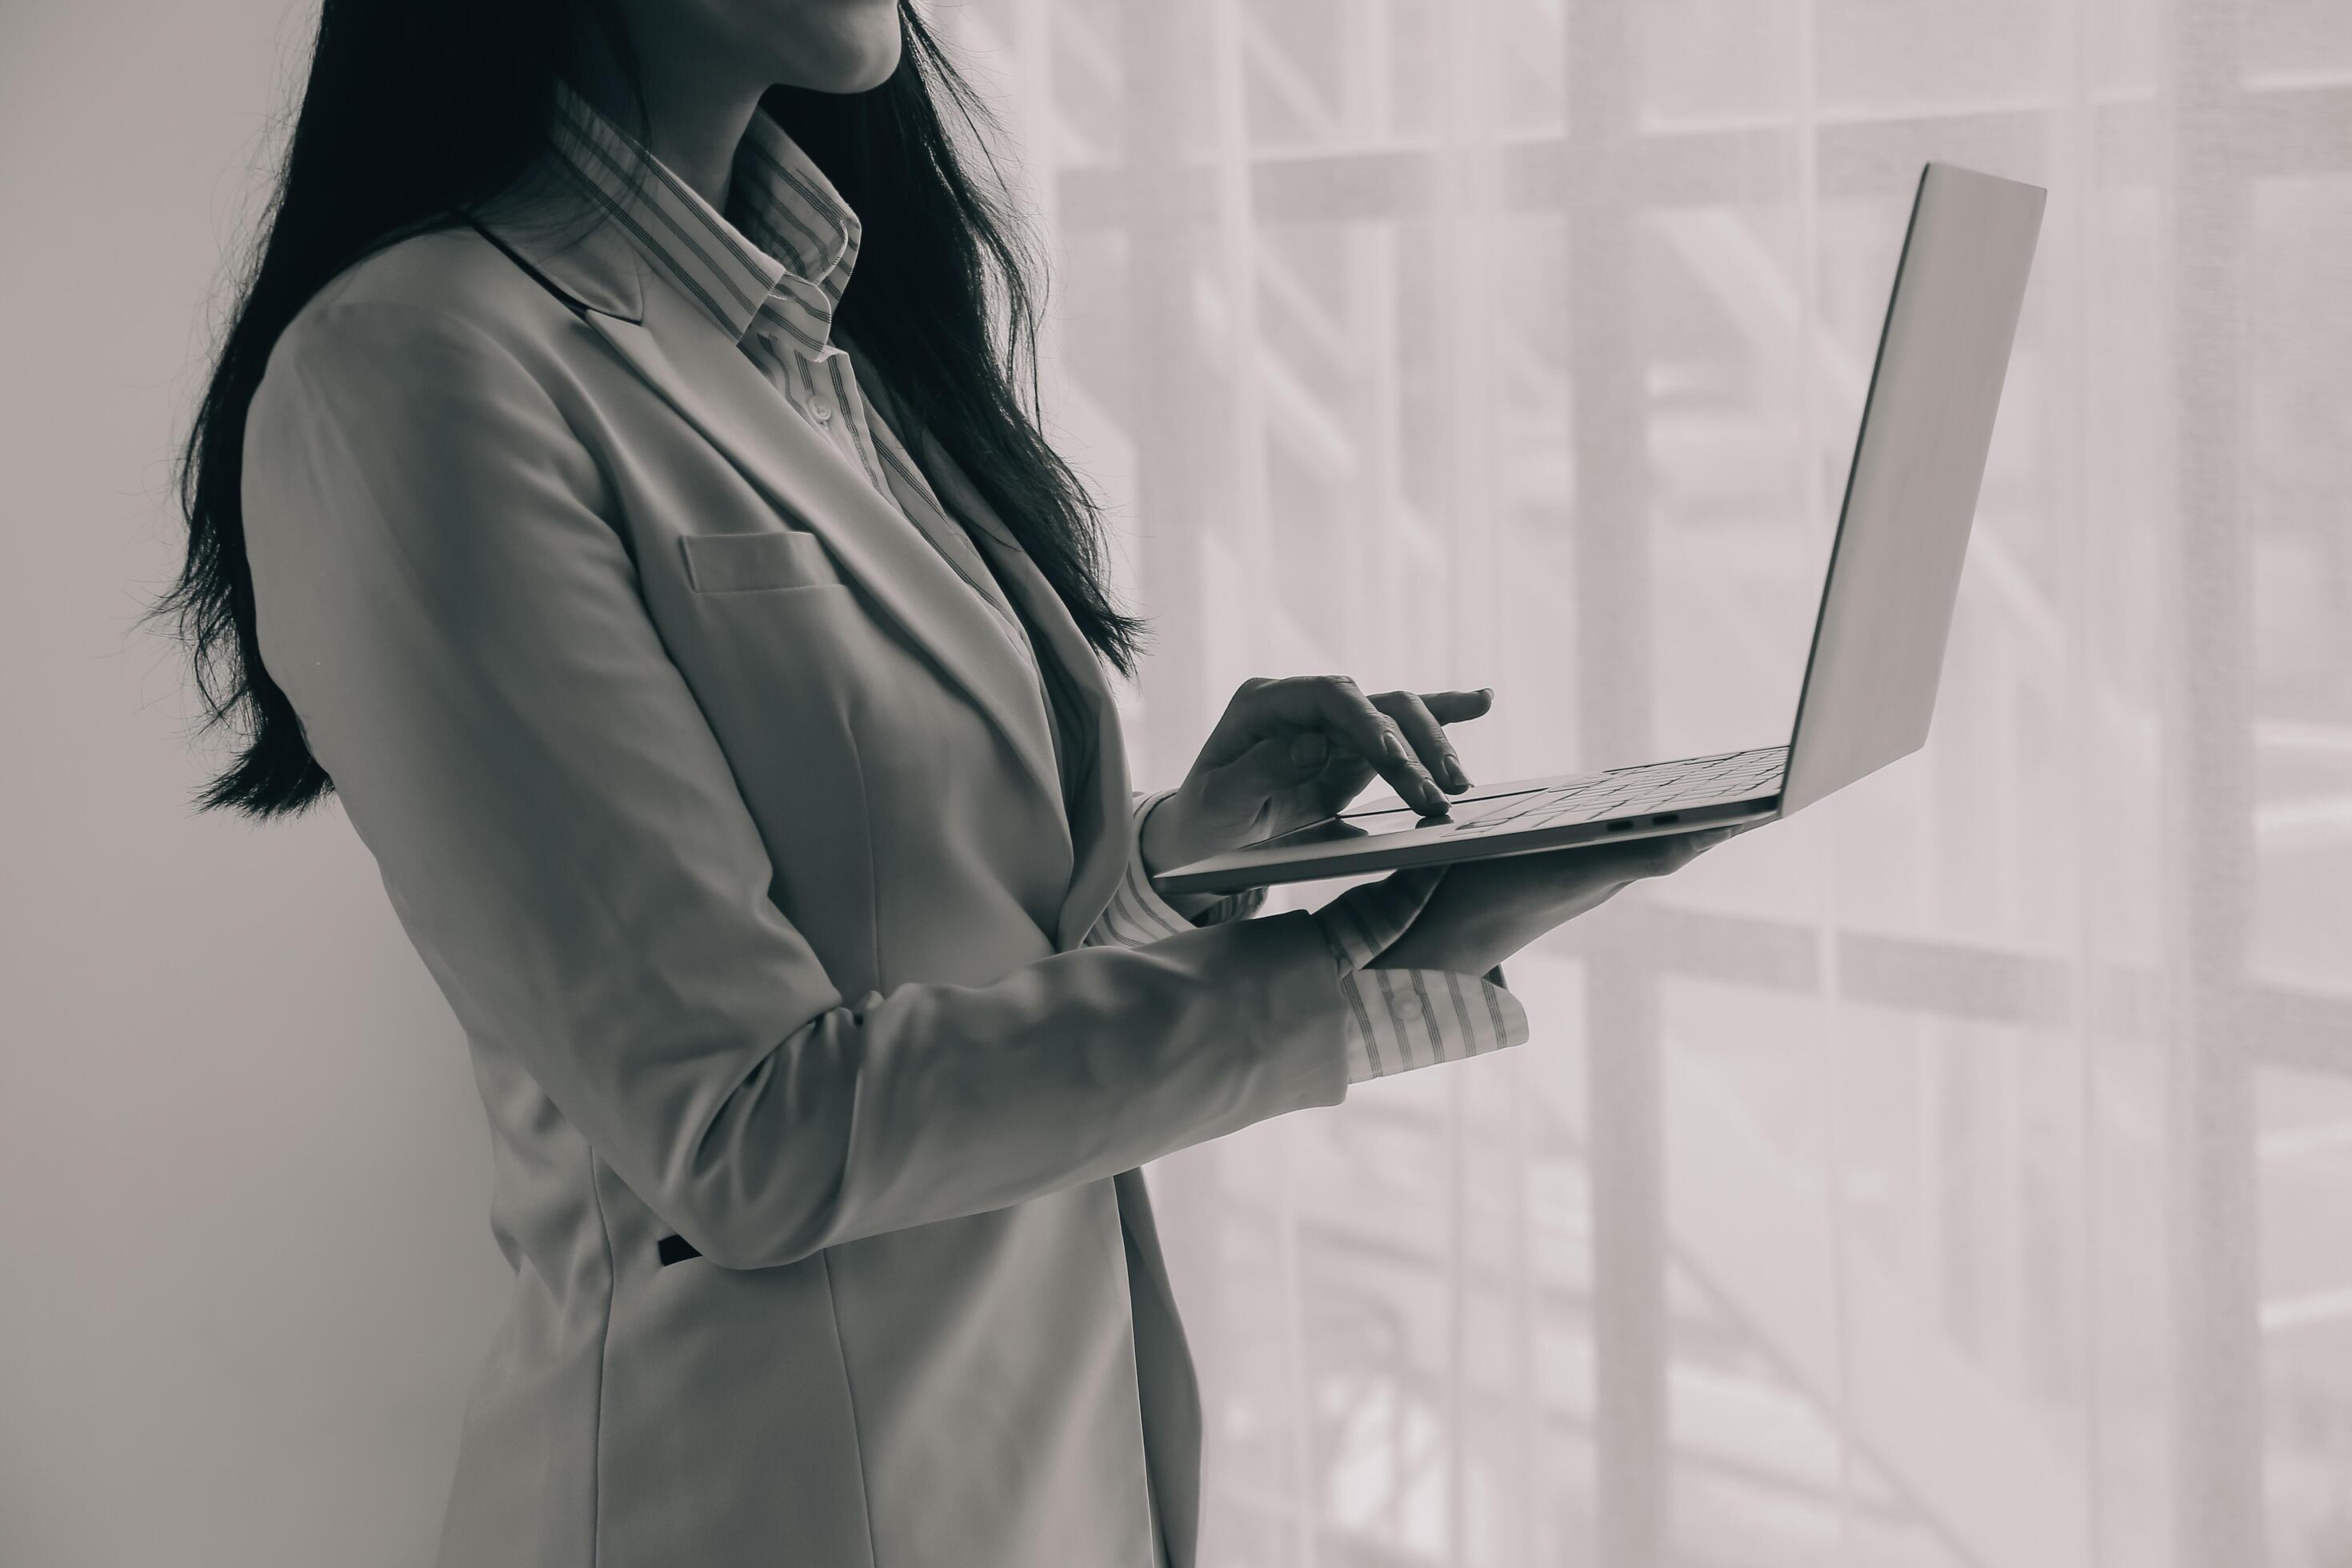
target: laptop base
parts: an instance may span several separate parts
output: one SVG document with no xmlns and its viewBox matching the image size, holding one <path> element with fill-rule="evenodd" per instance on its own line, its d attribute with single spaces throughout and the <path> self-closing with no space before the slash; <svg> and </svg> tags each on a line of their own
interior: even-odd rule
<svg viewBox="0 0 2352 1568">
<path fill-rule="evenodd" d="M 1562 775 L 1488 786 L 1452 801 L 1447 817 L 1425 818 L 1401 804 L 1353 810 L 1261 842 L 1152 876 L 1152 884 L 1162 895 L 1234 892 L 1249 888 L 1353 876 L 1413 866 L 1450 863 L 1685 833 L 1770 819 L 1779 815 L 1779 786 L 1786 748 L 1774 748 L 1592 773 Z"/>
</svg>

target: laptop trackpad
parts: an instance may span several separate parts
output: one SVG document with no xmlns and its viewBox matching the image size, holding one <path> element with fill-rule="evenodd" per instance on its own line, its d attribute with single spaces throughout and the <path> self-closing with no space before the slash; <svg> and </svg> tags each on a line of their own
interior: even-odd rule
<svg viewBox="0 0 2352 1568">
<path fill-rule="evenodd" d="M 1386 836 L 1418 829 L 1448 830 L 1457 826 L 1460 819 L 1449 816 L 1423 816 L 1408 807 L 1400 805 L 1389 808 L 1350 813 L 1344 816 L 1330 817 L 1247 847 L 1254 849 L 1303 847 Z"/>
</svg>

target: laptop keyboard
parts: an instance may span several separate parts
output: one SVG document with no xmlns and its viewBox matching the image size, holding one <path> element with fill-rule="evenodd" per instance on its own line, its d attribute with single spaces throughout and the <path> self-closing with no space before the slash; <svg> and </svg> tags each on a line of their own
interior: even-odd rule
<svg viewBox="0 0 2352 1568">
<path fill-rule="evenodd" d="M 1622 769 L 1500 800 L 1477 817 L 1455 820 L 1454 833 L 1465 836 L 1602 820 L 1766 796 L 1778 792 L 1786 762 L 1787 747 L 1779 746 Z"/>
</svg>

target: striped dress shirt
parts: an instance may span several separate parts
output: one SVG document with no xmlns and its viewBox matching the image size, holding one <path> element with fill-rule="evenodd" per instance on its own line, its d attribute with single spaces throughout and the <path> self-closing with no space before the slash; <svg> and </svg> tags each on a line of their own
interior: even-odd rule
<svg viewBox="0 0 2352 1568">
<path fill-rule="evenodd" d="M 1067 802 L 1087 775 L 1091 759 L 1073 753 L 1069 737 L 1082 733 L 1076 692 L 1055 660 L 1037 657 L 1034 634 L 960 522 L 950 515 L 893 426 L 887 389 L 876 384 L 870 402 L 856 375 L 854 345 L 837 340 L 832 320 L 859 252 L 860 222 L 821 170 L 764 110 L 756 111 L 734 159 L 725 216 L 565 83 L 558 83 L 554 142 L 560 153 L 646 258 L 698 304 L 778 389 L 784 405 L 834 447 L 927 536 L 995 616 L 1034 675 Z M 1408 872 L 1351 889 L 1317 912 L 1348 1007 L 1347 1045 L 1350 1083 L 1521 1043 L 1528 1035 L 1525 1012 L 1494 969 L 1486 979 L 1444 970 L 1367 968 L 1411 923 L 1439 880 L 1435 869 Z M 1254 915 L 1265 899 L 1264 888 L 1223 899 L 1187 917 L 1152 889 L 1139 849 L 1143 819 L 1172 790 L 1139 795 L 1134 806 L 1134 842 L 1124 878 L 1087 942 L 1140 945 L 1201 925 Z"/>
</svg>

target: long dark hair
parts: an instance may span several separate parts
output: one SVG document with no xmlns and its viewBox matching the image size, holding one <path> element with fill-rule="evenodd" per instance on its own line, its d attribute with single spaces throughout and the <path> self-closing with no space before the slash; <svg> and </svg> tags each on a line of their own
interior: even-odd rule
<svg viewBox="0 0 2352 1568">
<path fill-rule="evenodd" d="M 317 290 L 344 268 L 399 237 L 455 226 L 457 213 L 502 193 L 544 163 L 557 79 L 581 64 L 585 39 L 603 43 L 633 106 L 625 127 L 643 138 L 643 97 L 625 32 L 608 0 L 324 0 L 309 76 L 259 244 L 240 272 L 216 365 L 181 454 L 176 480 L 189 541 L 179 579 L 147 614 L 171 618 L 190 656 L 207 732 L 225 727 L 240 736 L 235 762 L 198 791 L 195 804 L 263 818 L 301 812 L 334 789 L 310 752 L 290 703 L 260 661 L 241 509 L 242 455 L 248 408 L 278 337 Z M 1091 496 L 1039 430 L 1035 329 L 1044 292 L 1042 262 L 985 151 L 995 123 L 908 0 L 899 0 L 902 60 L 885 84 L 854 96 L 773 87 L 761 102 L 835 184 L 862 223 L 861 254 L 834 317 L 905 410 L 910 450 L 924 430 L 960 465 L 1055 590 L 1096 653 L 1130 678 L 1149 626 L 1112 604 L 1104 565 L 1101 520 Z"/>
</svg>

